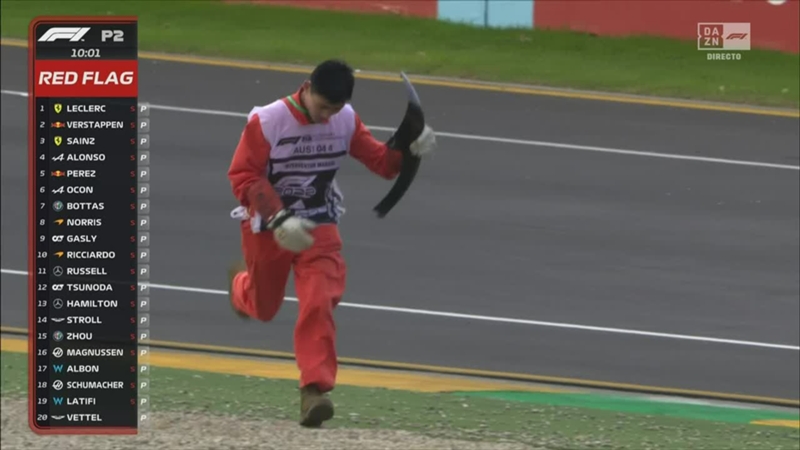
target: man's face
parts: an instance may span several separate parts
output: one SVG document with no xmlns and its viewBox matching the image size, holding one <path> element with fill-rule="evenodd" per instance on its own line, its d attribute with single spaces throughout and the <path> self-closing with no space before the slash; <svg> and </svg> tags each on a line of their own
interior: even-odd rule
<svg viewBox="0 0 800 450">
<path fill-rule="evenodd" d="M 339 112 L 345 105 L 345 103 L 332 104 L 323 97 L 317 94 L 312 92 L 310 84 L 307 82 L 304 102 L 311 118 L 316 123 L 322 123 L 328 120 L 332 116 Z"/>
</svg>

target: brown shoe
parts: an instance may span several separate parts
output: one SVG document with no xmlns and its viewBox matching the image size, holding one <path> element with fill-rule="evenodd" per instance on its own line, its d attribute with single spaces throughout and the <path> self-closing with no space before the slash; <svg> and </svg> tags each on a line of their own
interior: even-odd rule
<svg viewBox="0 0 800 450">
<path fill-rule="evenodd" d="M 301 418 L 300 425 L 307 427 L 319 427 L 323 422 L 331 419 L 334 414 L 334 407 L 332 402 L 326 395 L 322 393 L 312 384 L 301 389 Z"/>
<path fill-rule="evenodd" d="M 245 263 L 240 261 L 231 265 L 228 270 L 229 292 L 229 300 L 232 308 L 235 314 L 239 317 L 243 319 L 248 319 L 249 317 L 247 314 L 237 309 L 233 302 L 233 283 L 235 276 L 239 273 L 247 270 Z"/>
</svg>

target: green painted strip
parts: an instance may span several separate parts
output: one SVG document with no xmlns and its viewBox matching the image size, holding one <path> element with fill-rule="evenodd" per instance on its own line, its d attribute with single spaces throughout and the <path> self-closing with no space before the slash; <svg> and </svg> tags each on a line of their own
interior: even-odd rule
<svg viewBox="0 0 800 450">
<path fill-rule="evenodd" d="M 389 389 L 339 386 L 331 393 L 336 406 L 336 414 L 321 436 L 329 448 L 351 448 L 355 445 L 337 445 L 338 439 L 349 430 L 356 431 L 352 443 L 369 430 L 402 430 L 416 434 L 471 441 L 477 447 L 479 442 L 487 443 L 480 448 L 494 448 L 490 442 L 501 442 L 526 448 L 557 450 L 645 450 L 799 450 L 800 430 L 783 427 L 767 427 L 605 411 L 596 409 L 541 405 L 458 394 L 421 393 Z M 294 421 L 298 419 L 300 401 L 296 380 L 288 380 L 152 367 L 152 379 L 157 380 L 150 393 L 152 411 L 206 418 L 221 414 L 231 420 L 253 421 L 270 420 Z M 28 387 L 27 354 L 2 351 L 0 355 L 0 395 L 16 403 L 24 402 Z M 271 422 L 262 426 L 280 428 L 283 434 L 305 433 L 296 423 L 284 422 L 285 426 Z M 14 429 L 7 431 L 4 423 L 2 441 L 15 440 Z M 228 442 L 230 436 L 211 430 L 212 435 Z M 80 448 L 110 448 L 99 444 Z M 16 432 L 31 433 L 26 428 L 20 427 Z M 451 442 L 446 448 L 463 448 Z M 444 448 L 435 445 L 413 448 Z"/>
<path fill-rule="evenodd" d="M 506 391 L 475 391 L 473 392 L 457 392 L 460 396 L 490 398 L 501 400 L 603 410 L 620 412 L 683 418 L 745 424 L 760 420 L 800 420 L 800 415 L 771 410 L 750 408 L 741 408 L 707 405 L 701 405 L 615 396 L 592 394 L 564 394 Z"/>
</svg>

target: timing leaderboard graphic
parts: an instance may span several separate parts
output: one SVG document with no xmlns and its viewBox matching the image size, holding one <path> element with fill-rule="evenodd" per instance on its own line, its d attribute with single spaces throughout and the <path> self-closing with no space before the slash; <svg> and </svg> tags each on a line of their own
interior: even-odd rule
<svg viewBox="0 0 800 450">
<path fill-rule="evenodd" d="M 137 19 L 133 17 L 66 17 L 38 17 L 30 23 L 29 38 L 29 203 L 29 303 L 29 371 L 30 427 L 38 434 L 134 434 L 150 422 L 148 393 L 149 282 L 149 107 L 138 104 L 138 52 Z"/>
</svg>

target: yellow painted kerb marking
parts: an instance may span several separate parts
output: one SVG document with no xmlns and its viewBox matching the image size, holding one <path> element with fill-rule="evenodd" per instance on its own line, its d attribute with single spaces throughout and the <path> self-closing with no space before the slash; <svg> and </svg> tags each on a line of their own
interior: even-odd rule
<svg viewBox="0 0 800 450">
<path fill-rule="evenodd" d="M 340 368 L 337 377 L 337 384 L 371 388 L 382 388 L 421 392 L 476 391 L 510 391 L 567 393 L 567 390 L 544 387 L 519 385 L 508 383 L 406 373 L 395 373 L 360 369 Z M 248 359 L 196 354 L 187 354 L 156 350 L 152 350 L 147 362 L 151 366 L 167 368 L 275 379 L 299 380 L 299 372 L 294 364 L 287 362 L 259 361 Z M 0 351 L 18 353 L 28 353 L 28 343 L 25 339 L 4 338 L 0 340 Z"/>
<path fill-rule="evenodd" d="M 2 338 L 0 341 L 0 351 L 6 352 L 23 353 L 27 353 L 28 349 L 28 344 L 27 340 L 8 338 Z"/>
<path fill-rule="evenodd" d="M 754 421 L 750 424 L 757 425 L 769 426 L 784 427 L 795 428 L 800 429 L 800 420 L 763 420 L 759 421 Z"/>
<path fill-rule="evenodd" d="M 793 399 L 746 395 L 711 391 L 695 390 L 612 382 L 584 379 L 524 374 L 518 373 L 458 368 L 442 366 L 395 362 L 355 358 L 339 357 L 340 364 L 365 365 L 391 370 L 395 369 L 422 372 L 431 372 L 462 377 L 502 378 L 508 380 L 548 384 L 569 384 L 585 388 L 593 388 L 653 393 L 681 396 L 685 395 L 724 400 L 773 404 L 800 408 L 800 400 Z M 197 352 L 213 352 L 273 358 L 283 358 L 294 359 L 294 355 L 288 352 L 284 352 L 237 347 L 155 340 L 151 340 L 150 345 Z M 6 333 L 27 334 L 27 328 L 0 326 L 0 332 Z"/>
<path fill-rule="evenodd" d="M 793 118 L 800 118 L 800 111 L 796 111 L 728 105 L 717 105 L 685 100 L 675 100 L 631 97 L 609 93 L 568 92 L 524 87 L 508 86 L 444 80 L 419 79 L 415 77 L 411 77 L 415 85 L 424 85 L 528 95 L 533 95 L 588 100 L 647 105 L 725 112 L 729 112 Z M 284 65 L 242 61 L 234 61 L 185 55 L 178 55 L 139 51 L 139 58 L 146 59 L 233 68 L 308 74 L 308 69 Z M 390 82 L 402 82 L 398 77 L 385 75 L 359 73 L 355 76 L 360 79 Z M 0 45 L 24 48 L 28 47 L 27 41 L 17 39 L 1 38 Z"/>
<path fill-rule="evenodd" d="M 571 391 L 541 387 L 530 387 L 504 383 L 413 374 L 401 374 L 357 369 L 341 368 L 337 378 L 337 384 L 371 388 L 381 388 L 421 392 L 474 391 L 490 391 L 494 390 L 507 391 L 566 393 Z M 174 352 L 152 351 L 148 361 L 150 366 L 197 371 L 200 372 L 247 376 L 274 379 L 299 380 L 299 372 L 293 363 L 258 361 L 240 358 L 230 358 L 206 355 L 173 353 Z M 0 341 L 0 352 L 28 353 L 28 340 L 3 337 Z M 763 420 L 750 422 L 754 425 L 800 428 L 800 421 L 788 420 Z"/>
</svg>

